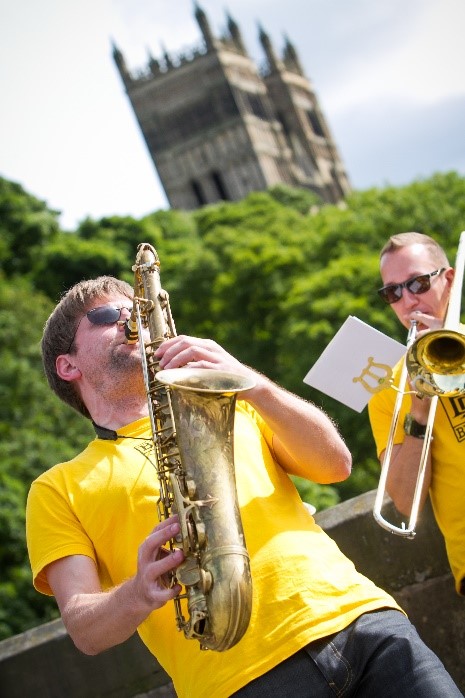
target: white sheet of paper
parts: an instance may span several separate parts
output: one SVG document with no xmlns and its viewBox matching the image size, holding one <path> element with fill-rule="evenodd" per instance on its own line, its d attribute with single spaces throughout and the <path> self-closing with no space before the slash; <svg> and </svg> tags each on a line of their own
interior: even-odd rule
<svg viewBox="0 0 465 698">
<path fill-rule="evenodd" d="M 405 346 L 353 316 L 349 316 L 320 357 L 309 371 L 303 380 L 307 384 L 319 390 L 358 412 L 362 411 L 372 396 L 390 377 L 389 369 L 395 366 L 406 351 Z"/>
</svg>

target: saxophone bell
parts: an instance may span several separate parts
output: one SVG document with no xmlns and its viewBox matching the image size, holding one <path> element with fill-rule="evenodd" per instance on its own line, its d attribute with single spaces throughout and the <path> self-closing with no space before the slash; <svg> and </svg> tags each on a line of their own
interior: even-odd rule
<svg viewBox="0 0 465 698">
<path fill-rule="evenodd" d="M 180 490 L 174 477 L 172 483 L 174 496 L 173 509 L 178 514 L 184 543 L 185 560 L 176 571 L 176 579 L 185 586 L 189 619 L 185 618 L 181 606 L 177 606 L 178 624 L 187 638 L 198 638 L 202 649 L 226 650 L 238 642 L 246 631 L 250 619 L 252 598 L 252 584 L 249 559 L 237 501 L 233 454 L 233 433 L 235 405 L 237 394 L 254 386 L 253 380 L 237 374 L 209 369 L 193 369 L 185 368 L 161 370 L 157 375 L 157 380 L 164 385 L 169 386 L 178 446 L 182 461 L 188 498 Z"/>
</svg>

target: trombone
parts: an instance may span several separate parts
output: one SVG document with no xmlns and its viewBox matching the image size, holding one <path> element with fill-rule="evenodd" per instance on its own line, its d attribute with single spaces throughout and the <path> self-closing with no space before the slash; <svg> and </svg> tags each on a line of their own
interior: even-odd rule
<svg viewBox="0 0 465 698">
<path fill-rule="evenodd" d="M 390 429 L 372 515 L 380 526 L 393 533 L 410 539 L 414 538 L 420 505 L 421 495 L 431 443 L 437 404 L 439 397 L 452 397 L 465 394 L 465 335 L 457 330 L 460 320 L 461 297 L 465 264 L 465 230 L 460 235 L 455 268 L 456 272 L 452 286 L 446 317 L 442 329 L 427 332 L 417 339 L 417 322 L 413 320 L 408 334 L 405 359 L 402 366 Z M 430 397 L 431 401 L 408 524 L 402 523 L 400 527 L 389 522 L 383 517 L 381 512 L 386 489 L 386 482 L 391 463 L 392 451 L 403 398 L 406 393 L 408 376 L 415 392 L 422 396 Z"/>
</svg>

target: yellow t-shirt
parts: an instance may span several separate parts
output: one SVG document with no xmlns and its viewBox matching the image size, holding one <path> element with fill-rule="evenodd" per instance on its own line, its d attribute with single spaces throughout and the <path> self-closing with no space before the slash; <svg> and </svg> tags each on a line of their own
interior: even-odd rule
<svg viewBox="0 0 465 698">
<path fill-rule="evenodd" d="M 459 594 L 461 582 L 465 576 L 465 398 L 460 396 L 451 398 L 439 398 L 433 428 L 433 439 L 431 443 L 432 473 L 430 496 L 437 523 L 444 537 L 449 561 L 455 581 L 456 590 Z M 374 395 L 368 404 L 369 417 L 378 455 L 386 448 L 397 394 L 394 389 L 386 389 Z M 403 425 L 405 416 L 411 409 L 411 395 L 405 395 L 403 399 L 393 444 L 401 444 L 404 439 Z M 394 369 L 394 384 L 398 386 L 403 359 Z"/>
<path fill-rule="evenodd" d="M 253 584 L 252 616 L 248 629 L 240 642 L 226 652 L 202 651 L 197 640 L 187 640 L 176 630 L 173 603 L 155 611 L 138 628 L 142 639 L 171 677 L 179 698 L 224 698 L 272 668 L 311 641 L 341 630 L 363 613 L 383 607 L 399 608 L 390 596 L 356 571 L 352 563 L 341 553 L 332 539 L 319 527 L 303 505 L 291 480 L 274 460 L 270 448 L 272 433 L 247 403 L 240 400 L 237 404 L 235 427 L 235 465 L 238 495 L 247 546 L 250 555 Z M 96 560 L 103 589 L 117 584 L 135 573 L 138 546 L 157 523 L 158 482 L 154 468 L 148 459 L 152 454 L 148 420 L 142 419 L 118 431 L 129 438 L 112 441 L 93 440 L 84 452 L 70 462 L 59 464 L 39 477 L 30 488 L 27 509 L 27 538 L 35 586 L 41 592 L 51 594 L 43 569 L 49 563 L 66 555 L 85 554 Z"/>
</svg>

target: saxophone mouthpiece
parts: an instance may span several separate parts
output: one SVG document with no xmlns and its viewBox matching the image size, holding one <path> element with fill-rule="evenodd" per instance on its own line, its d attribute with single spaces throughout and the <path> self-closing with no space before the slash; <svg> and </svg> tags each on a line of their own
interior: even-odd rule
<svg viewBox="0 0 465 698">
<path fill-rule="evenodd" d="M 132 319 L 132 314 L 125 323 L 125 326 L 124 330 L 126 339 L 128 344 L 133 344 L 137 342 L 139 337 L 137 325 L 136 321 Z"/>
</svg>

